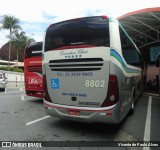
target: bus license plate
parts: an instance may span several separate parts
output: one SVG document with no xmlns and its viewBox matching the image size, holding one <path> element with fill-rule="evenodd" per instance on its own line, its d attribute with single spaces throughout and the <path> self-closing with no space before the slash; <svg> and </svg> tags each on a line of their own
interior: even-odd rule
<svg viewBox="0 0 160 150">
<path fill-rule="evenodd" d="M 68 112 L 69 115 L 79 116 L 80 115 L 80 111 L 78 110 L 73 110 L 69 109 Z"/>
</svg>

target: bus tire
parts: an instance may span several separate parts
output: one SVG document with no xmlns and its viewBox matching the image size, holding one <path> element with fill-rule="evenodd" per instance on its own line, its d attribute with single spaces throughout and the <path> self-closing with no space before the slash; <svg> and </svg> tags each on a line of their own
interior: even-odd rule
<svg viewBox="0 0 160 150">
<path fill-rule="evenodd" d="M 134 114 L 135 102 L 135 89 L 132 96 L 131 108 L 129 112 L 129 115 L 133 115 Z"/>
</svg>

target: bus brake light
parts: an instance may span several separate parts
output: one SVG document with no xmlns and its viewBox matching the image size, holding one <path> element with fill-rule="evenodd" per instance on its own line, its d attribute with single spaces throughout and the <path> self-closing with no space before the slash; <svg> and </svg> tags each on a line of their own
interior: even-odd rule
<svg viewBox="0 0 160 150">
<path fill-rule="evenodd" d="M 101 107 L 111 106 L 115 104 L 119 101 L 119 94 L 118 83 L 117 76 L 115 75 L 109 75 L 109 76 L 108 91 L 107 96 Z"/>
<path fill-rule="evenodd" d="M 106 16 L 102 16 L 102 19 L 108 19 L 108 17 Z"/>
</svg>

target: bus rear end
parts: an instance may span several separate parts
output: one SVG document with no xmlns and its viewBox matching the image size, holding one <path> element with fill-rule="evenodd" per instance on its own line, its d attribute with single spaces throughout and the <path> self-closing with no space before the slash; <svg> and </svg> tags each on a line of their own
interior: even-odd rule
<svg viewBox="0 0 160 150">
<path fill-rule="evenodd" d="M 24 66 L 25 78 L 25 89 L 26 93 L 28 96 L 32 96 L 40 98 L 43 98 L 43 94 L 42 89 L 43 89 L 42 74 L 42 42 L 35 42 L 37 43 L 32 43 L 32 44 L 26 47 L 25 52 Z"/>
<path fill-rule="evenodd" d="M 118 83 L 116 74 L 111 74 L 110 65 L 110 48 L 109 25 L 109 19 L 103 15 L 99 17 L 93 17 L 79 18 L 58 23 L 49 26 L 46 32 L 44 44 L 43 76 L 43 81 L 44 85 L 43 89 L 44 95 L 44 106 L 47 113 L 52 116 L 56 116 L 65 119 L 82 121 L 87 122 L 106 122 L 115 123 L 119 122 L 119 102 Z"/>
</svg>

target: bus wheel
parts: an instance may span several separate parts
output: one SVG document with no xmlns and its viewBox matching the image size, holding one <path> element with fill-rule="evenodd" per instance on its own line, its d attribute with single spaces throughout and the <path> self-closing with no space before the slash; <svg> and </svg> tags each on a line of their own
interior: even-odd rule
<svg viewBox="0 0 160 150">
<path fill-rule="evenodd" d="M 131 107 L 131 108 L 129 112 L 129 115 L 133 115 L 134 114 L 135 102 L 135 90 L 133 93 L 132 100 L 131 104 L 132 102 Z"/>
</svg>

